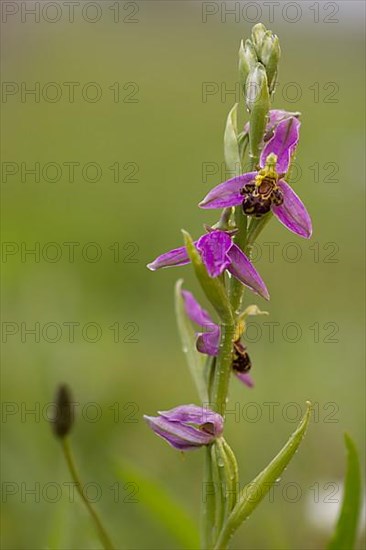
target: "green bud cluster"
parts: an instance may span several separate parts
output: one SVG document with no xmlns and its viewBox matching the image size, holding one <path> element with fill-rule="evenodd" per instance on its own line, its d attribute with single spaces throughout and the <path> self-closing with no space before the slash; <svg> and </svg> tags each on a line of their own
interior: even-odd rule
<svg viewBox="0 0 366 550">
<path fill-rule="evenodd" d="M 278 71 L 278 65 L 280 57 L 280 47 L 278 37 L 271 31 L 266 29 L 264 25 L 260 23 L 253 27 L 250 40 L 242 41 L 239 50 L 239 77 L 247 103 L 248 110 L 251 110 L 251 97 L 254 92 L 250 88 L 256 88 L 261 85 L 263 79 L 258 81 L 258 63 L 261 69 L 265 71 L 266 77 L 266 82 L 270 95 L 274 92 Z M 260 94 L 260 87 L 256 93 Z M 247 100 L 248 92 L 249 90 L 249 100 Z"/>
<path fill-rule="evenodd" d="M 254 26 L 251 34 L 251 38 L 241 42 L 239 50 L 239 78 L 243 91 L 247 110 L 250 112 L 250 128 L 249 133 L 250 151 L 250 155 L 254 164 L 258 161 L 260 144 L 264 133 L 268 114 L 270 107 L 270 101 L 275 89 L 277 78 L 280 55 L 279 38 L 271 31 L 266 29 L 264 25 L 260 23 Z"/>
</svg>

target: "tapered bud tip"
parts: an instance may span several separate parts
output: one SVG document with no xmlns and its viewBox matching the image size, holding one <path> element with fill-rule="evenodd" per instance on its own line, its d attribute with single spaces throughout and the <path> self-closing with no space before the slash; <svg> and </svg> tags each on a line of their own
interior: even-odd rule
<svg viewBox="0 0 366 550">
<path fill-rule="evenodd" d="M 65 384 L 61 384 L 57 389 L 54 402 L 55 406 L 54 414 L 51 422 L 53 431 L 56 437 L 63 439 L 71 430 L 74 420 L 74 413 L 72 405 L 72 398 L 70 388 Z"/>
<path fill-rule="evenodd" d="M 257 23 L 259 24 L 254 25 L 252 29 L 252 41 L 258 53 L 260 53 L 259 52 L 261 48 L 263 39 L 265 34 L 267 30 L 265 26 L 261 23 Z"/>
</svg>

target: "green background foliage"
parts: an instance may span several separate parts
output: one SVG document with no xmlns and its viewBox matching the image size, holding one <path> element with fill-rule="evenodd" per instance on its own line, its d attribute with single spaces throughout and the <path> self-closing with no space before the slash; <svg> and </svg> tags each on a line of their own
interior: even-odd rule
<svg viewBox="0 0 366 550">
<path fill-rule="evenodd" d="M 102 494 L 96 504 L 114 539 L 127 548 L 179 548 L 179 543 L 149 516 L 141 502 L 131 502 L 131 489 L 114 476 L 119 457 L 165 485 L 196 519 L 199 515 L 203 455 L 198 451 L 182 457 L 150 432 L 141 416 L 198 400 L 180 346 L 174 315 L 174 283 L 178 277 L 204 301 L 189 266 L 151 274 L 144 266 L 161 252 L 182 244 L 181 227 L 196 237 L 202 233 L 202 223 L 215 223 L 216 212 L 202 212 L 195 206 L 211 187 L 223 180 L 223 134 L 227 114 L 240 95 L 237 80 L 237 53 L 241 38 L 248 38 L 255 16 L 221 19 L 222 2 L 214 3 L 220 11 L 203 22 L 201 2 L 138 2 L 137 23 L 122 22 L 131 9 L 121 10 L 121 22 L 115 23 L 105 1 L 101 20 L 93 24 L 83 20 L 77 10 L 74 23 L 68 23 L 66 11 L 59 22 L 22 23 L 16 15 L 3 24 L 3 81 L 27 84 L 58 82 L 64 92 L 58 102 L 21 100 L 20 93 L 3 100 L 3 162 L 33 163 L 96 162 L 104 170 L 100 182 L 85 182 L 78 167 L 74 183 L 69 182 L 65 166 L 58 182 L 10 176 L 2 184 L 3 208 L 3 241 L 26 245 L 58 243 L 63 255 L 55 263 L 42 257 L 3 256 L 3 322 L 14 322 L 20 330 L 3 344 L 2 397 L 14 414 L 3 417 L 3 482 L 13 483 L 17 494 L 7 495 L 3 504 L 3 548 L 97 548 L 92 524 L 79 503 L 69 504 L 68 476 L 58 443 L 53 438 L 46 419 L 56 384 L 66 382 L 72 386 L 78 418 L 71 439 L 84 482 L 99 483 Z M 302 3 L 302 17 L 296 24 L 285 21 L 280 10 L 271 25 L 263 6 L 262 22 L 279 35 L 283 53 L 274 107 L 302 111 L 302 135 L 297 157 L 303 175 L 294 185 L 313 217 L 314 233 L 311 243 L 300 239 L 272 220 L 261 237 L 254 262 L 269 287 L 271 303 L 247 294 L 245 304 L 256 303 L 271 316 L 254 318 L 248 341 L 256 388 L 249 390 L 233 379 L 226 435 L 237 456 L 243 484 L 253 478 L 281 448 L 304 412 L 307 398 L 316 405 L 313 420 L 303 445 L 275 489 L 233 539 L 232 548 L 264 549 L 283 548 L 316 549 L 326 546 L 334 521 L 332 499 L 341 500 L 340 485 L 344 472 L 343 431 L 351 433 L 359 449 L 363 447 L 364 390 L 363 365 L 363 164 L 364 142 L 362 2 L 339 4 L 338 23 L 323 23 L 327 13 L 321 5 L 317 24 L 308 3 Z M 21 329 L 21 322 L 28 328 L 55 322 L 63 331 L 56 343 L 52 329 L 38 343 Z M 97 82 L 102 90 L 102 98 L 94 104 L 83 99 L 79 90 L 88 82 Z M 95 344 L 82 337 L 82 326 L 96 322 L 103 332 Z M 80 254 L 85 243 L 97 242 L 103 254 L 95 263 Z M 69 102 L 65 82 L 80 82 L 73 104 Z M 218 172 L 203 179 L 203 163 L 216 163 Z M 69 261 L 65 242 L 77 242 L 74 262 Z M 110 166 L 118 160 L 122 179 L 115 184 Z M 131 172 L 130 161 L 139 165 L 133 181 L 121 181 Z M 69 341 L 67 322 L 76 322 L 74 343 Z M 120 82 L 120 101 L 116 103 L 110 85 Z M 203 98 L 206 82 L 219 91 Z M 110 327 L 116 323 L 120 326 L 119 343 Z M 314 162 L 320 167 L 319 181 L 314 181 Z M 119 243 L 120 259 L 114 257 L 113 243 Z M 314 520 L 314 513 L 325 514 L 321 525 Z M 270 339 L 268 322 L 278 323 Z M 240 125 L 247 119 L 241 102 Z M 266 243 L 275 243 L 273 259 Z M 35 487 L 41 498 L 25 492 Z M 35 416 L 25 410 L 37 409 Z"/>
</svg>

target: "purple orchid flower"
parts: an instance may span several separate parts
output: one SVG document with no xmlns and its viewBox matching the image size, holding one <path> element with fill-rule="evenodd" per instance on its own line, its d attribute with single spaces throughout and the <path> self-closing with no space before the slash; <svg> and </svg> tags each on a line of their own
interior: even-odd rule
<svg viewBox="0 0 366 550">
<path fill-rule="evenodd" d="M 300 121 L 292 115 L 278 123 L 274 130 L 273 136 L 265 145 L 261 153 L 259 170 L 255 172 L 249 172 L 229 180 L 217 186 L 208 193 L 199 206 L 203 208 L 224 208 L 242 204 L 243 210 L 246 215 L 259 218 L 271 210 L 281 223 L 291 231 L 305 238 L 310 238 L 312 231 L 311 219 L 305 207 L 300 199 L 283 178 L 288 170 L 291 158 L 296 148 L 299 138 Z"/>
<path fill-rule="evenodd" d="M 203 328 L 205 332 L 197 332 L 197 338 L 196 347 L 199 352 L 212 356 L 217 356 L 219 352 L 219 348 L 221 333 L 219 325 L 213 322 L 208 312 L 202 308 L 191 292 L 182 289 L 182 295 L 184 300 L 185 310 L 191 321 Z M 251 366 L 250 360 L 245 348 L 239 341 L 234 342 L 233 369 L 235 374 L 243 383 L 249 387 L 253 387 L 254 383 L 248 371 Z"/>
<path fill-rule="evenodd" d="M 224 421 L 221 415 L 209 409 L 190 404 L 179 406 L 168 411 L 158 411 L 159 416 L 155 417 L 144 415 L 144 418 L 155 433 L 160 437 L 164 439 L 173 447 L 181 451 L 192 450 L 211 443 L 222 434 Z"/>
<path fill-rule="evenodd" d="M 239 247 L 233 243 L 231 236 L 226 232 L 219 230 L 214 230 L 202 236 L 194 243 L 201 256 L 203 262 L 210 277 L 216 277 L 222 274 L 226 269 L 243 284 L 259 295 L 268 300 L 269 294 L 265 284 L 259 274 L 245 254 L 241 251 Z M 185 247 L 180 247 L 161 255 L 146 266 L 153 271 L 161 268 L 184 265 L 190 263 L 189 257 Z"/>
</svg>

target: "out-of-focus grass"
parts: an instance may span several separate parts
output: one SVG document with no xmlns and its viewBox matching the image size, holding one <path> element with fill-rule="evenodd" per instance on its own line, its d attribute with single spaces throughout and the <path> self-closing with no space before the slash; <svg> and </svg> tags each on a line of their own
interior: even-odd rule
<svg viewBox="0 0 366 550">
<path fill-rule="evenodd" d="M 249 35 L 251 24 L 214 18 L 203 24 L 197 3 L 150 2 L 140 4 L 139 24 L 113 24 L 105 19 L 93 25 L 76 19 L 75 23 L 39 24 L 8 23 L 4 27 L 3 80 L 28 83 L 99 82 L 104 94 L 98 103 L 61 100 L 55 103 L 10 97 L 3 105 L 3 128 L 8 138 L 3 146 L 3 162 L 32 163 L 97 162 L 104 171 L 99 183 L 84 182 L 80 175 L 70 184 L 65 169 L 58 183 L 11 177 L 1 185 L 4 203 L 3 242 L 59 244 L 64 252 L 57 263 L 12 255 L 3 261 L 3 321 L 16 323 L 20 330 L 3 344 L 3 399 L 13 414 L 3 417 L 3 481 L 17 493 L 3 497 L 3 548 L 75 547 L 95 548 L 94 531 L 79 503 L 69 504 L 68 475 L 59 449 L 47 424 L 47 406 L 59 381 L 67 381 L 73 388 L 79 414 L 72 439 L 84 481 L 100 483 L 101 495 L 96 503 L 115 538 L 128 548 L 172 548 L 177 543 L 155 526 L 138 503 L 128 503 L 126 489 L 116 483 L 110 466 L 119 455 L 137 464 L 167 486 L 197 517 L 200 501 L 201 453 L 192 453 L 183 459 L 151 434 L 141 419 L 142 414 L 197 400 L 180 349 L 173 313 L 173 288 L 176 278 L 183 275 L 187 288 L 197 289 L 189 267 L 151 274 L 144 265 L 159 253 L 180 244 L 182 227 L 199 236 L 204 222 L 215 222 L 215 212 L 201 212 L 195 205 L 221 177 L 219 172 L 202 181 L 202 162 L 222 163 L 222 137 L 226 115 L 236 99 L 234 94 L 215 94 L 202 101 L 202 83 L 215 82 L 221 91 L 235 88 L 237 51 L 240 39 Z M 248 481 L 269 461 L 288 437 L 307 398 L 316 403 L 317 413 L 302 448 L 274 492 L 274 502 L 267 499 L 233 541 L 233 548 L 320 548 L 328 538 L 328 531 L 317 531 L 306 516 L 306 501 L 314 497 L 316 484 L 339 483 L 344 470 L 342 436 L 346 429 L 362 448 L 364 410 L 362 304 L 363 189 L 363 90 L 361 25 L 347 26 L 347 14 L 343 8 L 335 25 L 275 22 L 271 28 L 280 35 L 283 57 L 275 106 L 303 112 L 302 137 L 297 159 L 303 176 L 295 186 L 313 216 L 314 236 L 311 242 L 303 242 L 272 221 L 262 238 L 256 265 L 268 284 L 273 299 L 267 305 L 248 295 L 247 299 L 270 311 L 270 318 L 254 319 L 262 333 L 257 342 L 253 325 L 249 345 L 256 387 L 250 391 L 232 381 L 232 414 L 228 416 L 227 436 L 238 456 L 243 481 Z M 113 102 L 110 87 L 114 82 L 139 84 L 138 103 Z M 38 322 L 43 329 L 46 323 L 56 323 L 63 330 L 56 344 L 22 334 Z M 135 183 L 114 183 L 110 166 L 115 162 L 139 164 Z M 123 249 L 126 243 L 137 243 L 136 263 L 115 262 L 111 245 L 120 243 L 122 259 L 136 247 Z M 103 257 L 96 263 L 86 261 L 79 251 L 89 242 L 99 243 Z M 97 343 L 83 339 L 81 328 L 92 321 L 103 331 Z M 284 86 L 291 81 L 301 88 L 301 98 L 294 103 L 283 99 Z M 340 166 L 334 183 L 325 182 L 327 162 Z M 328 82 L 337 83 L 336 103 L 325 103 Z M 137 343 L 123 342 L 130 330 L 126 323 L 138 324 Z M 283 259 L 292 242 L 301 256 L 295 263 Z M 66 242 L 78 242 L 74 262 L 68 262 Z M 287 323 L 300 327 L 301 337 L 294 343 L 287 341 L 294 337 Z M 67 322 L 76 322 L 74 343 L 69 342 Z M 110 327 L 118 322 L 121 328 L 118 344 Z M 320 165 L 320 182 L 314 182 L 313 163 Z M 268 242 L 276 243 L 274 261 L 269 256 Z M 319 83 L 320 101 L 314 102 L 314 83 Z M 277 323 L 272 342 L 267 322 Z M 39 497 L 26 492 L 33 487 Z M 296 484 L 297 494 L 286 483 Z M 272 402 L 275 418 L 269 417 Z"/>
</svg>

